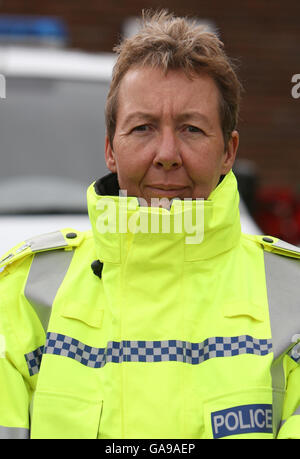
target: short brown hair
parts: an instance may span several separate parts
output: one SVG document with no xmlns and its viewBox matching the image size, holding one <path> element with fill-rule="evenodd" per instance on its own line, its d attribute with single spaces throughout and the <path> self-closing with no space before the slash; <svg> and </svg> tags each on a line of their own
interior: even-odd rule
<svg viewBox="0 0 300 459">
<path fill-rule="evenodd" d="M 233 64 L 224 51 L 224 45 L 214 33 L 208 31 L 206 27 L 190 21 L 186 18 L 177 17 L 165 10 L 155 12 L 147 11 L 142 14 L 142 27 L 136 35 L 121 42 L 114 50 L 119 55 L 113 70 L 112 80 L 106 104 L 106 125 L 108 138 L 112 147 L 116 127 L 118 99 L 118 92 L 121 81 L 127 71 L 133 66 L 138 67 L 148 66 L 161 68 L 166 74 L 168 70 L 181 69 L 190 77 L 204 72 L 212 77 L 219 88 L 220 98 L 219 111 L 224 140 L 226 146 L 234 129 L 237 125 L 240 101 L 241 85 L 237 77 Z"/>
</svg>

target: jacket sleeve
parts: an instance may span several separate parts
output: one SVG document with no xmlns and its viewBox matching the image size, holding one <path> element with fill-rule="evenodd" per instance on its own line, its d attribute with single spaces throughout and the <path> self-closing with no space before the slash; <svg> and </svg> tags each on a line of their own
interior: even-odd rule
<svg viewBox="0 0 300 459">
<path fill-rule="evenodd" d="M 23 376 L 22 371 L 22 362 L 20 360 L 21 354 L 14 331 L 9 325 L 7 315 L 7 310 L 4 306 L 3 298 L 1 298 L 0 313 L 0 379 L 0 438 L 7 438 L 11 439 L 20 438 L 29 438 L 29 415 L 30 389 Z"/>
<path fill-rule="evenodd" d="M 30 438 L 30 421 L 29 410 L 32 397 L 37 382 L 37 375 L 30 375 L 25 355 L 37 348 L 39 344 L 44 338 L 32 307 L 25 298 L 23 294 L 31 259 L 29 259 L 17 267 L 13 266 L 8 270 L 0 273 L 0 438 L 16 439 Z"/>
<path fill-rule="evenodd" d="M 300 359 L 297 363 L 288 356 L 285 357 L 288 359 L 285 370 L 288 375 L 286 391 L 284 402 L 282 420 L 281 426 L 277 436 L 278 439 L 300 439 Z"/>
</svg>

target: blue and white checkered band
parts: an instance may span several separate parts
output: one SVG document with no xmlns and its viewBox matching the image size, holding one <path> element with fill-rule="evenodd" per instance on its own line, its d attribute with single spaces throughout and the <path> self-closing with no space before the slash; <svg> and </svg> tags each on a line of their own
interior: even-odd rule
<svg viewBox="0 0 300 459">
<path fill-rule="evenodd" d="M 262 356 L 269 354 L 272 350 L 272 343 L 270 339 L 257 339 L 248 335 L 244 335 L 233 337 L 211 337 L 199 343 L 194 343 L 178 340 L 148 341 L 140 341 L 124 340 L 119 342 L 110 340 L 105 348 L 97 348 L 89 346 L 71 337 L 56 333 L 49 332 L 47 336 L 46 342 L 43 353 L 57 355 L 67 357 L 73 359 L 86 366 L 94 368 L 100 368 L 109 363 L 138 362 L 152 362 L 175 361 L 195 365 L 199 364 L 212 358 L 225 357 L 231 357 L 246 354 L 252 354 Z M 25 356 L 31 374 L 35 374 L 38 370 L 40 359 L 40 348 L 35 351 Z"/>
<path fill-rule="evenodd" d="M 34 376 L 33 375 L 38 373 L 39 371 L 43 353 L 44 349 L 44 346 L 40 346 L 42 347 L 39 347 L 35 350 L 27 354 L 25 354 L 25 357 L 29 371 L 30 376 Z"/>
</svg>

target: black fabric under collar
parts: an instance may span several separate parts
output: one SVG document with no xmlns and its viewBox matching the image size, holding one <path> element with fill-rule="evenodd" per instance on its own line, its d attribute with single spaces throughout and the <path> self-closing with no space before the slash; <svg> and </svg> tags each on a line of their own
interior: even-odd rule
<svg viewBox="0 0 300 459">
<path fill-rule="evenodd" d="M 96 181 L 94 187 L 96 194 L 104 196 L 118 196 L 119 194 L 120 187 L 118 181 L 117 174 L 115 173 L 110 173 Z M 221 183 L 225 176 L 226 175 L 221 175 L 218 185 Z"/>
<path fill-rule="evenodd" d="M 117 196 L 119 195 L 119 191 L 120 189 L 116 173 L 110 173 L 96 181 L 94 187 L 96 194 L 106 196 Z"/>
</svg>

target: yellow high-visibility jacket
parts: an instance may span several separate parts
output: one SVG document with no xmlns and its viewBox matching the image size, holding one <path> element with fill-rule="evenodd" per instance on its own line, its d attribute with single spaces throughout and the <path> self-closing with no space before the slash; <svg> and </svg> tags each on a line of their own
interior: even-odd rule
<svg viewBox="0 0 300 459">
<path fill-rule="evenodd" d="M 205 201 L 173 201 L 170 209 L 138 206 L 138 198 L 114 195 L 109 186 L 111 175 L 88 188 L 88 204 L 92 230 L 86 232 L 67 229 L 25 240 L 1 259 L 0 288 L 0 438 L 100 438 L 104 439 L 135 438 L 189 438 L 300 438 L 300 307 L 299 296 L 300 274 L 300 249 L 272 237 L 242 235 L 240 226 L 237 184 L 231 171 Z"/>
</svg>

